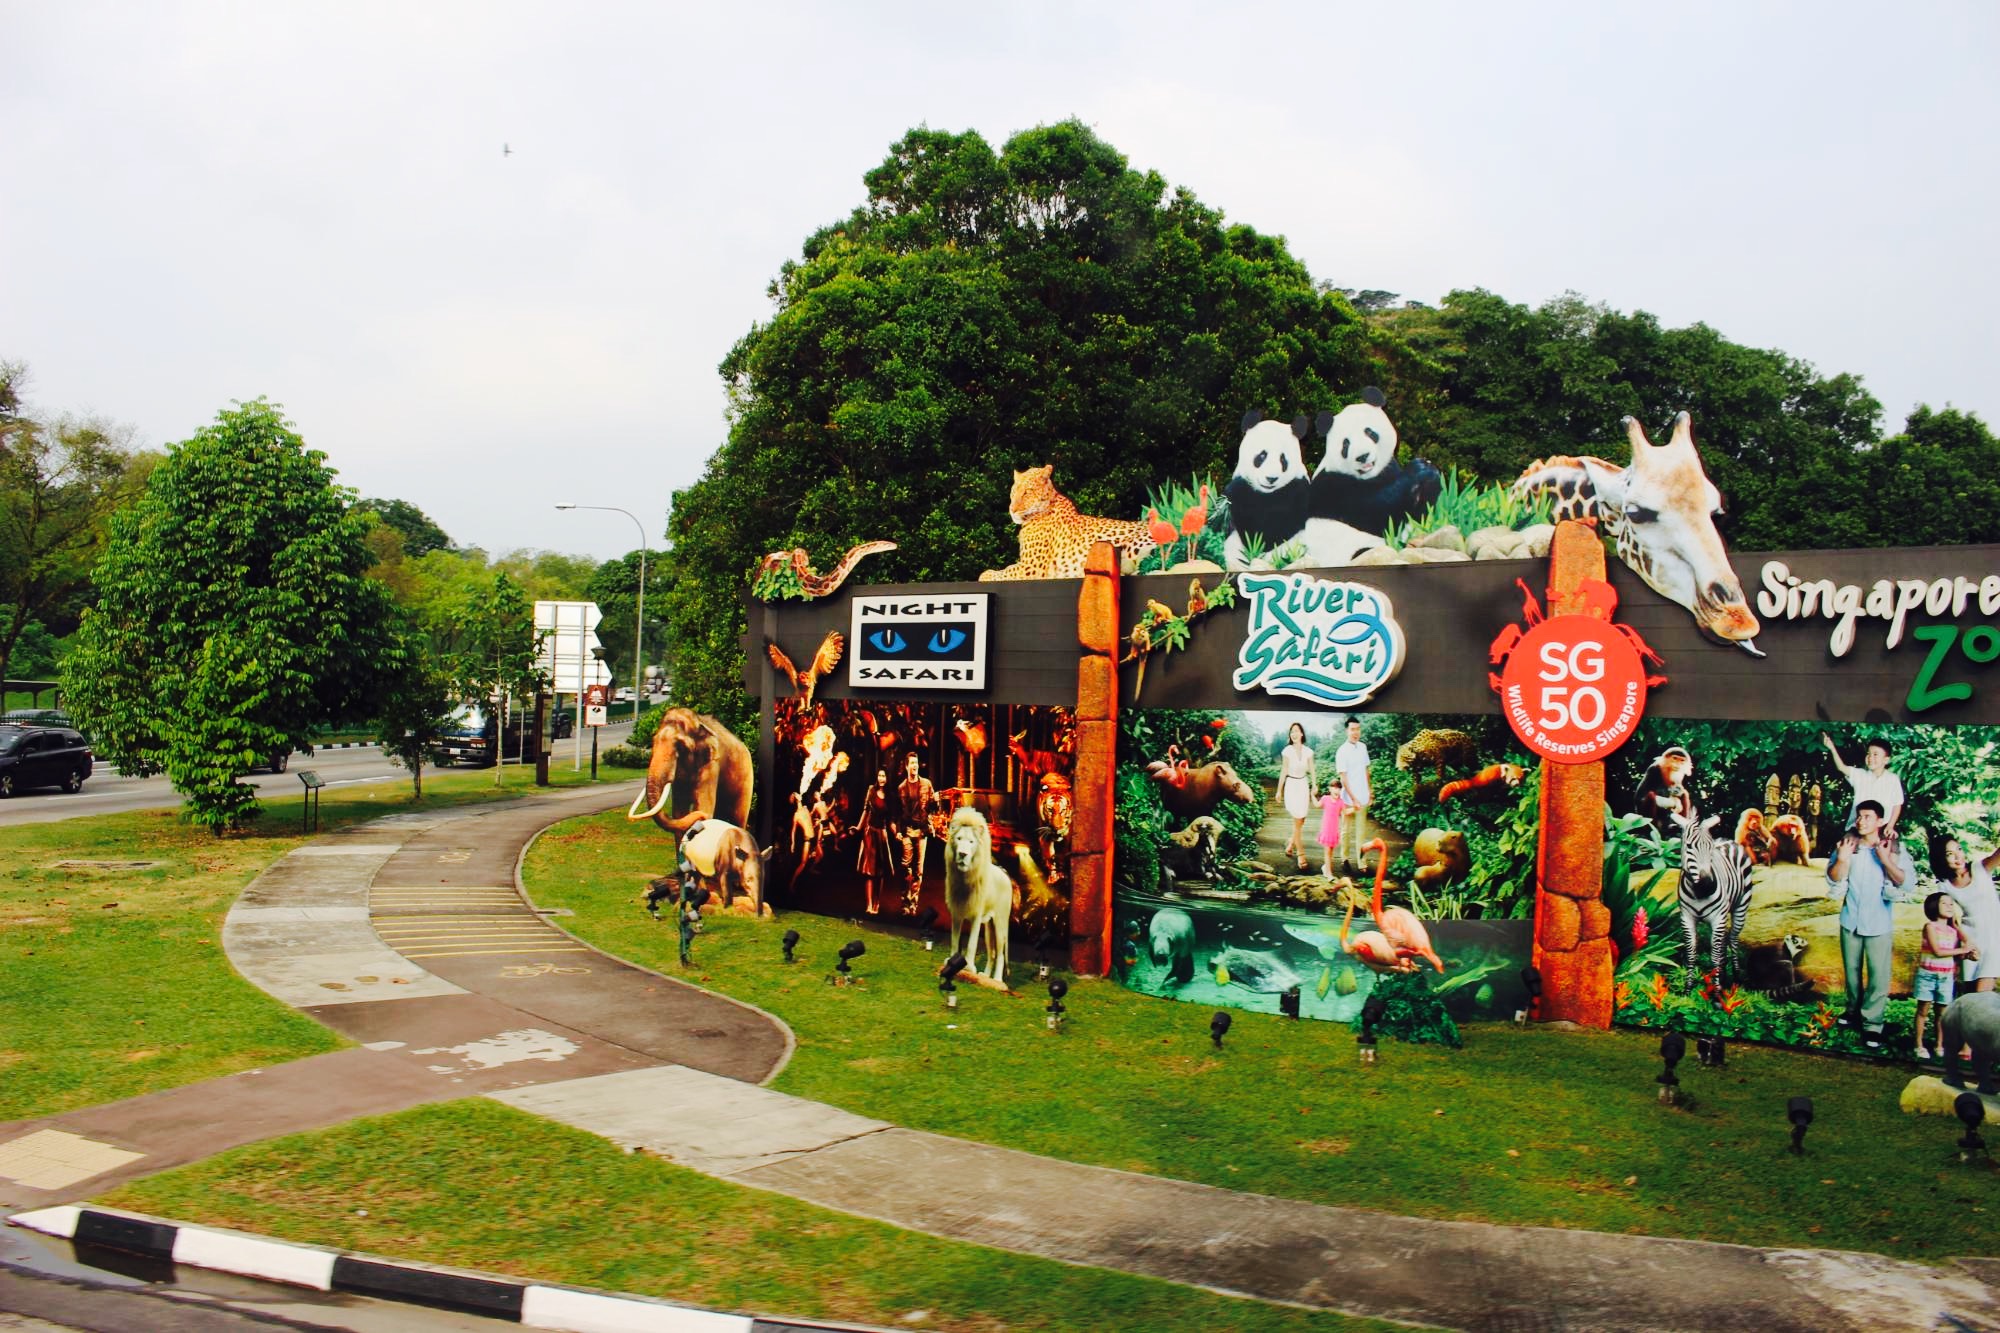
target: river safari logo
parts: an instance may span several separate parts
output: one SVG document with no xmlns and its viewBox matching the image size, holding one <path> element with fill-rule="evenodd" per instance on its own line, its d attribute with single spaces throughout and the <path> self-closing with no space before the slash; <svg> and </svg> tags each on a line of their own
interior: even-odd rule
<svg viewBox="0 0 2000 1333">
<path fill-rule="evenodd" d="M 1368 585 L 1331 581 L 1293 574 L 1241 574 L 1238 584 L 1250 603 L 1249 623 L 1231 682 L 1239 692 L 1262 688 L 1267 694 L 1297 698 L 1336 708 L 1350 708 L 1369 699 L 1398 674 L 1406 656 L 1406 640 L 1387 595 Z"/>
<path fill-rule="evenodd" d="M 989 596 L 986 592 L 905 596 L 859 595 L 851 602 L 849 688 L 870 689 L 913 687 L 925 689 L 984 690 L 987 684 Z"/>
</svg>

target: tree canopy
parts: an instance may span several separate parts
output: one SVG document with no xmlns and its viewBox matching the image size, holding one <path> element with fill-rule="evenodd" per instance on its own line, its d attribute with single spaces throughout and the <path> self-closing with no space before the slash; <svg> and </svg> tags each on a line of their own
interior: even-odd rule
<svg viewBox="0 0 2000 1333">
<path fill-rule="evenodd" d="M 1241 225 L 1127 161 L 1086 127 L 1073 121 L 1016 134 L 997 155 L 978 134 L 912 130 L 866 178 L 868 198 L 847 220 L 814 234 L 771 287 L 776 310 L 736 345 L 721 366 L 732 401 L 730 434 L 695 485 L 675 495 L 670 525 L 676 694 L 743 723 L 750 707 L 739 686 L 746 573 L 759 553 L 804 545 L 824 567 L 854 542 L 887 536 L 902 546 L 870 567 L 871 575 L 904 580 L 967 580 L 1016 558 L 1007 510 L 1011 471 L 1053 461 L 1056 485 L 1089 513 L 1133 515 L 1162 478 L 1233 469 L 1237 423 L 1248 406 L 1276 413 L 1340 399 L 1383 379 L 1398 346 L 1370 329 L 1338 293 L 1321 292 L 1282 241 Z"/>
<path fill-rule="evenodd" d="M 318 451 L 309 450 L 275 406 L 260 399 L 232 407 L 186 441 L 170 447 L 137 503 L 118 514 L 96 576 L 97 604 L 86 613 L 64 670 L 64 695 L 101 754 L 131 773 L 165 772 L 185 797 L 191 818 L 218 831 L 255 814 L 255 791 L 236 778 L 268 757 L 310 744 L 314 727 L 374 711 L 392 644 L 390 596 L 384 586 L 367 578 L 366 524 Z"/>
<path fill-rule="evenodd" d="M 45 419 L 33 415 L 21 399 L 27 371 L 17 363 L 0 363 L 0 680 L 14 674 L 16 648 L 27 649 L 28 670 L 43 671 L 53 665 L 55 645 L 51 622 L 67 634 L 88 597 L 92 567 L 103 545 L 112 513 L 136 495 L 155 457 L 129 448 L 126 429 L 101 420 L 64 417 Z"/>
</svg>

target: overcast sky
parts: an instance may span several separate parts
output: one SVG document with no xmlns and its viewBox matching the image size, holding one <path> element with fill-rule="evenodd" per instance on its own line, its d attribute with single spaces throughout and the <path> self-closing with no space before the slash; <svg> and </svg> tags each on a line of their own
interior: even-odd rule
<svg viewBox="0 0 2000 1333">
<path fill-rule="evenodd" d="M 1916 402 L 1959 406 L 2000 424 L 2000 271 L 1991 258 L 2000 197 L 2000 9 L 1987 4 L 1306 4 L 680 5 L 55 3 L 0 0 L 8 56 L 0 93 L 8 187 L 0 195 L 0 358 L 28 362 L 35 405 L 122 419 L 155 447 L 183 438 L 236 398 L 271 397 L 361 493 L 412 500 L 462 543 L 617 555 L 638 543 L 635 525 L 615 514 L 555 513 L 557 499 L 629 508 L 657 546 L 672 492 L 696 478 L 727 430 L 717 363 L 770 308 L 765 288 L 805 237 L 862 202 L 861 178 L 911 126 L 980 131 L 997 149 L 1014 131 L 1078 116 L 1131 160 L 1259 230 L 1283 235 L 1316 277 L 1432 302 L 1464 285 L 1534 304 L 1566 291 L 1863 376 L 1895 429 Z"/>
</svg>

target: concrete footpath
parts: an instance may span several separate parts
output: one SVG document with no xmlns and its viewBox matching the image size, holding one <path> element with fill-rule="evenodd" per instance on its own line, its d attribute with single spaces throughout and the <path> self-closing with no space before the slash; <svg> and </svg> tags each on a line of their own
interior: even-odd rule
<svg viewBox="0 0 2000 1333">
<path fill-rule="evenodd" d="M 594 789 L 456 815 L 382 821 L 321 839 L 282 860 L 247 890 L 224 930 L 231 961 L 262 988 L 372 1046 L 0 1130 L 0 1204 L 41 1208 L 240 1143 L 429 1100 L 478 1093 L 722 1178 L 930 1234 L 1264 1299 L 1428 1325 L 1477 1330 L 1980 1330 L 2000 1331 L 1999 1265 L 1977 1259 L 1937 1268 L 1860 1253 L 1778 1250 L 1600 1233 L 1430 1221 L 1261 1196 L 1081 1165 L 901 1128 L 760 1087 L 789 1057 L 790 1034 L 768 1015 L 599 954 L 566 935 L 516 891 L 518 855 L 541 826 L 629 799 L 629 788 Z M 28 1132 L 70 1134 L 106 1152 L 134 1154 L 63 1183 L 31 1184 L 5 1164 Z"/>
</svg>

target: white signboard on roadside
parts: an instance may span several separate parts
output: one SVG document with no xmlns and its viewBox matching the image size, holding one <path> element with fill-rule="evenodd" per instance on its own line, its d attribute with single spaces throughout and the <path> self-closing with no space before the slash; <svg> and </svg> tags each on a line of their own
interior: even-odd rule
<svg viewBox="0 0 2000 1333">
<path fill-rule="evenodd" d="M 594 652 L 601 646 L 594 631 L 603 615 L 595 602 L 540 600 L 534 604 L 535 624 L 539 642 L 537 665 L 557 693 L 577 694 L 582 686 L 610 684 L 612 674 Z"/>
</svg>

